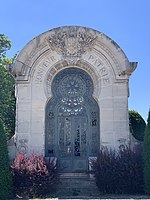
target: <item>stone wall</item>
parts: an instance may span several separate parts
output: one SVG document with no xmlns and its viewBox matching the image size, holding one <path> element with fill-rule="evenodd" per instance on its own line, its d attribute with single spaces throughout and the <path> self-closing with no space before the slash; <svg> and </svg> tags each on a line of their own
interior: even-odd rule
<svg viewBox="0 0 150 200">
<path fill-rule="evenodd" d="M 128 84 L 130 76 L 135 69 L 137 64 L 136 62 L 129 62 L 126 56 L 119 46 L 114 41 L 104 34 L 89 28 L 73 26 L 67 26 L 54 29 L 46 32 L 38 36 L 29 42 L 22 50 L 18 56 L 14 64 L 11 68 L 12 73 L 15 77 L 16 83 L 16 97 L 17 101 L 16 108 L 16 130 L 15 134 L 17 151 L 23 151 L 29 154 L 33 151 L 44 155 L 45 147 L 45 112 L 46 104 L 52 96 L 51 88 L 51 84 L 56 74 L 65 68 L 76 67 L 84 70 L 91 76 L 94 86 L 94 91 L 93 96 L 100 108 L 100 146 L 106 146 L 116 148 L 123 144 L 128 144 L 129 140 L 128 106 L 129 86 Z"/>
</svg>

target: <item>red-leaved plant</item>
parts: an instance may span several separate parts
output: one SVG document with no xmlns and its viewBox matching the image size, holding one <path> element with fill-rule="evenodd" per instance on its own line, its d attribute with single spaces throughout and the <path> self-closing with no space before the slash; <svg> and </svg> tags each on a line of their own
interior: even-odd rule
<svg viewBox="0 0 150 200">
<path fill-rule="evenodd" d="M 58 183 L 58 174 L 55 162 L 54 161 L 46 160 L 44 156 L 40 155 L 41 156 L 36 155 L 33 151 L 32 156 L 28 157 L 23 153 L 19 153 L 16 157 L 12 163 L 11 167 L 13 176 L 13 180 L 16 192 L 16 193 L 20 194 L 24 196 L 33 197 L 40 197 L 44 195 L 49 194 L 54 190 L 54 186 Z"/>
<path fill-rule="evenodd" d="M 143 161 L 142 152 L 141 148 L 137 147 L 133 149 L 131 149 L 127 146 L 123 146 L 123 147 L 118 150 L 120 151 L 113 150 L 106 147 L 101 149 L 98 154 L 97 159 L 92 161 L 92 172 L 95 176 L 97 185 L 101 193 L 105 193 L 106 194 L 110 193 L 115 194 L 117 193 L 122 194 L 143 194 L 144 192 L 143 170 Z"/>
</svg>

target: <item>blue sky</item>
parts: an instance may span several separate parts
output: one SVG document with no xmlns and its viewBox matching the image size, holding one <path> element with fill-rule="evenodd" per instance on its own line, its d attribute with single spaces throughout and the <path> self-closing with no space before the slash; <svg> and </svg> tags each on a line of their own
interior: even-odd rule
<svg viewBox="0 0 150 200">
<path fill-rule="evenodd" d="M 130 61 L 138 61 L 138 66 L 136 70 L 133 74 L 130 80 L 130 86 L 129 109 L 133 109 L 139 112 L 146 121 L 147 119 L 148 111 L 150 107 L 150 36 L 150 0 L 23 0 L 25 1 L 17 0 L 0 0 L 0 5 L 1 9 L 0 14 L 0 33 L 6 34 L 12 42 L 12 49 L 7 54 L 9 58 L 19 51 L 32 39 L 38 35 L 46 31 L 60 26 L 71 25 L 86 26 L 97 30 L 107 35 L 120 45 Z"/>
</svg>

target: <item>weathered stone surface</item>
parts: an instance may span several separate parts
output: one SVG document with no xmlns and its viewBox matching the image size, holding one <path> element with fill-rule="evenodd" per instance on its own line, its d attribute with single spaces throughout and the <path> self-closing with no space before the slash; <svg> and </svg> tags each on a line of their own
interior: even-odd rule
<svg viewBox="0 0 150 200">
<path fill-rule="evenodd" d="M 20 53 L 11 69 L 16 81 L 16 96 L 17 100 L 16 121 L 16 144 L 18 151 L 25 151 L 28 155 L 33 150 L 38 153 L 44 153 L 45 147 L 45 111 L 47 103 L 52 97 L 51 85 L 54 78 L 61 70 L 72 67 L 84 70 L 92 79 L 94 88 L 93 97 L 98 104 L 100 113 L 99 123 L 100 125 L 100 146 L 105 146 L 117 148 L 122 144 L 127 144 L 129 141 L 128 114 L 128 102 L 129 88 L 128 83 L 130 76 L 136 67 L 137 63 L 133 62 L 129 62 L 126 56 L 119 46 L 112 40 L 104 34 L 89 28 L 74 26 L 65 26 L 48 31 L 36 37 L 25 46 Z"/>
<path fill-rule="evenodd" d="M 73 197 L 77 196 L 94 197 L 99 197 L 100 193 L 98 190 L 97 185 L 96 187 L 95 179 L 91 179 L 89 176 L 89 175 L 82 173 L 69 173 L 67 174 L 62 174 L 60 177 L 60 184 L 58 185 L 58 189 L 55 195 L 61 197 Z"/>
</svg>

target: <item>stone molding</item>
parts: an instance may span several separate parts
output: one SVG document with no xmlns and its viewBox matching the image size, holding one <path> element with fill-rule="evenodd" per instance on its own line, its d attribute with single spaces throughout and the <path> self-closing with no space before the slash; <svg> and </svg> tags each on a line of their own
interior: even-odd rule
<svg viewBox="0 0 150 200">
<path fill-rule="evenodd" d="M 129 62 L 126 55 L 122 50 L 114 41 L 104 34 L 89 28 L 84 27 L 72 26 L 63 26 L 65 27 L 60 27 L 46 32 L 36 37 L 27 44 L 20 53 L 16 59 L 14 65 L 10 67 L 10 72 L 14 75 L 17 82 L 25 82 L 30 81 L 31 74 L 35 69 L 43 58 L 44 58 L 45 54 L 49 54 L 49 57 L 53 58 L 53 54 L 55 54 L 59 62 L 66 62 L 66 66 L 71 65 L 77 66 L 77 62 L 83 59 L 84 56 L 94 52 L 93 56 L 94 55 L 102 56 L 106 58 L 112 67 L 116 79 L 128 79 L 132 72 L 135 70 L 137 63 L 133 62 Z"/>
</svg>

